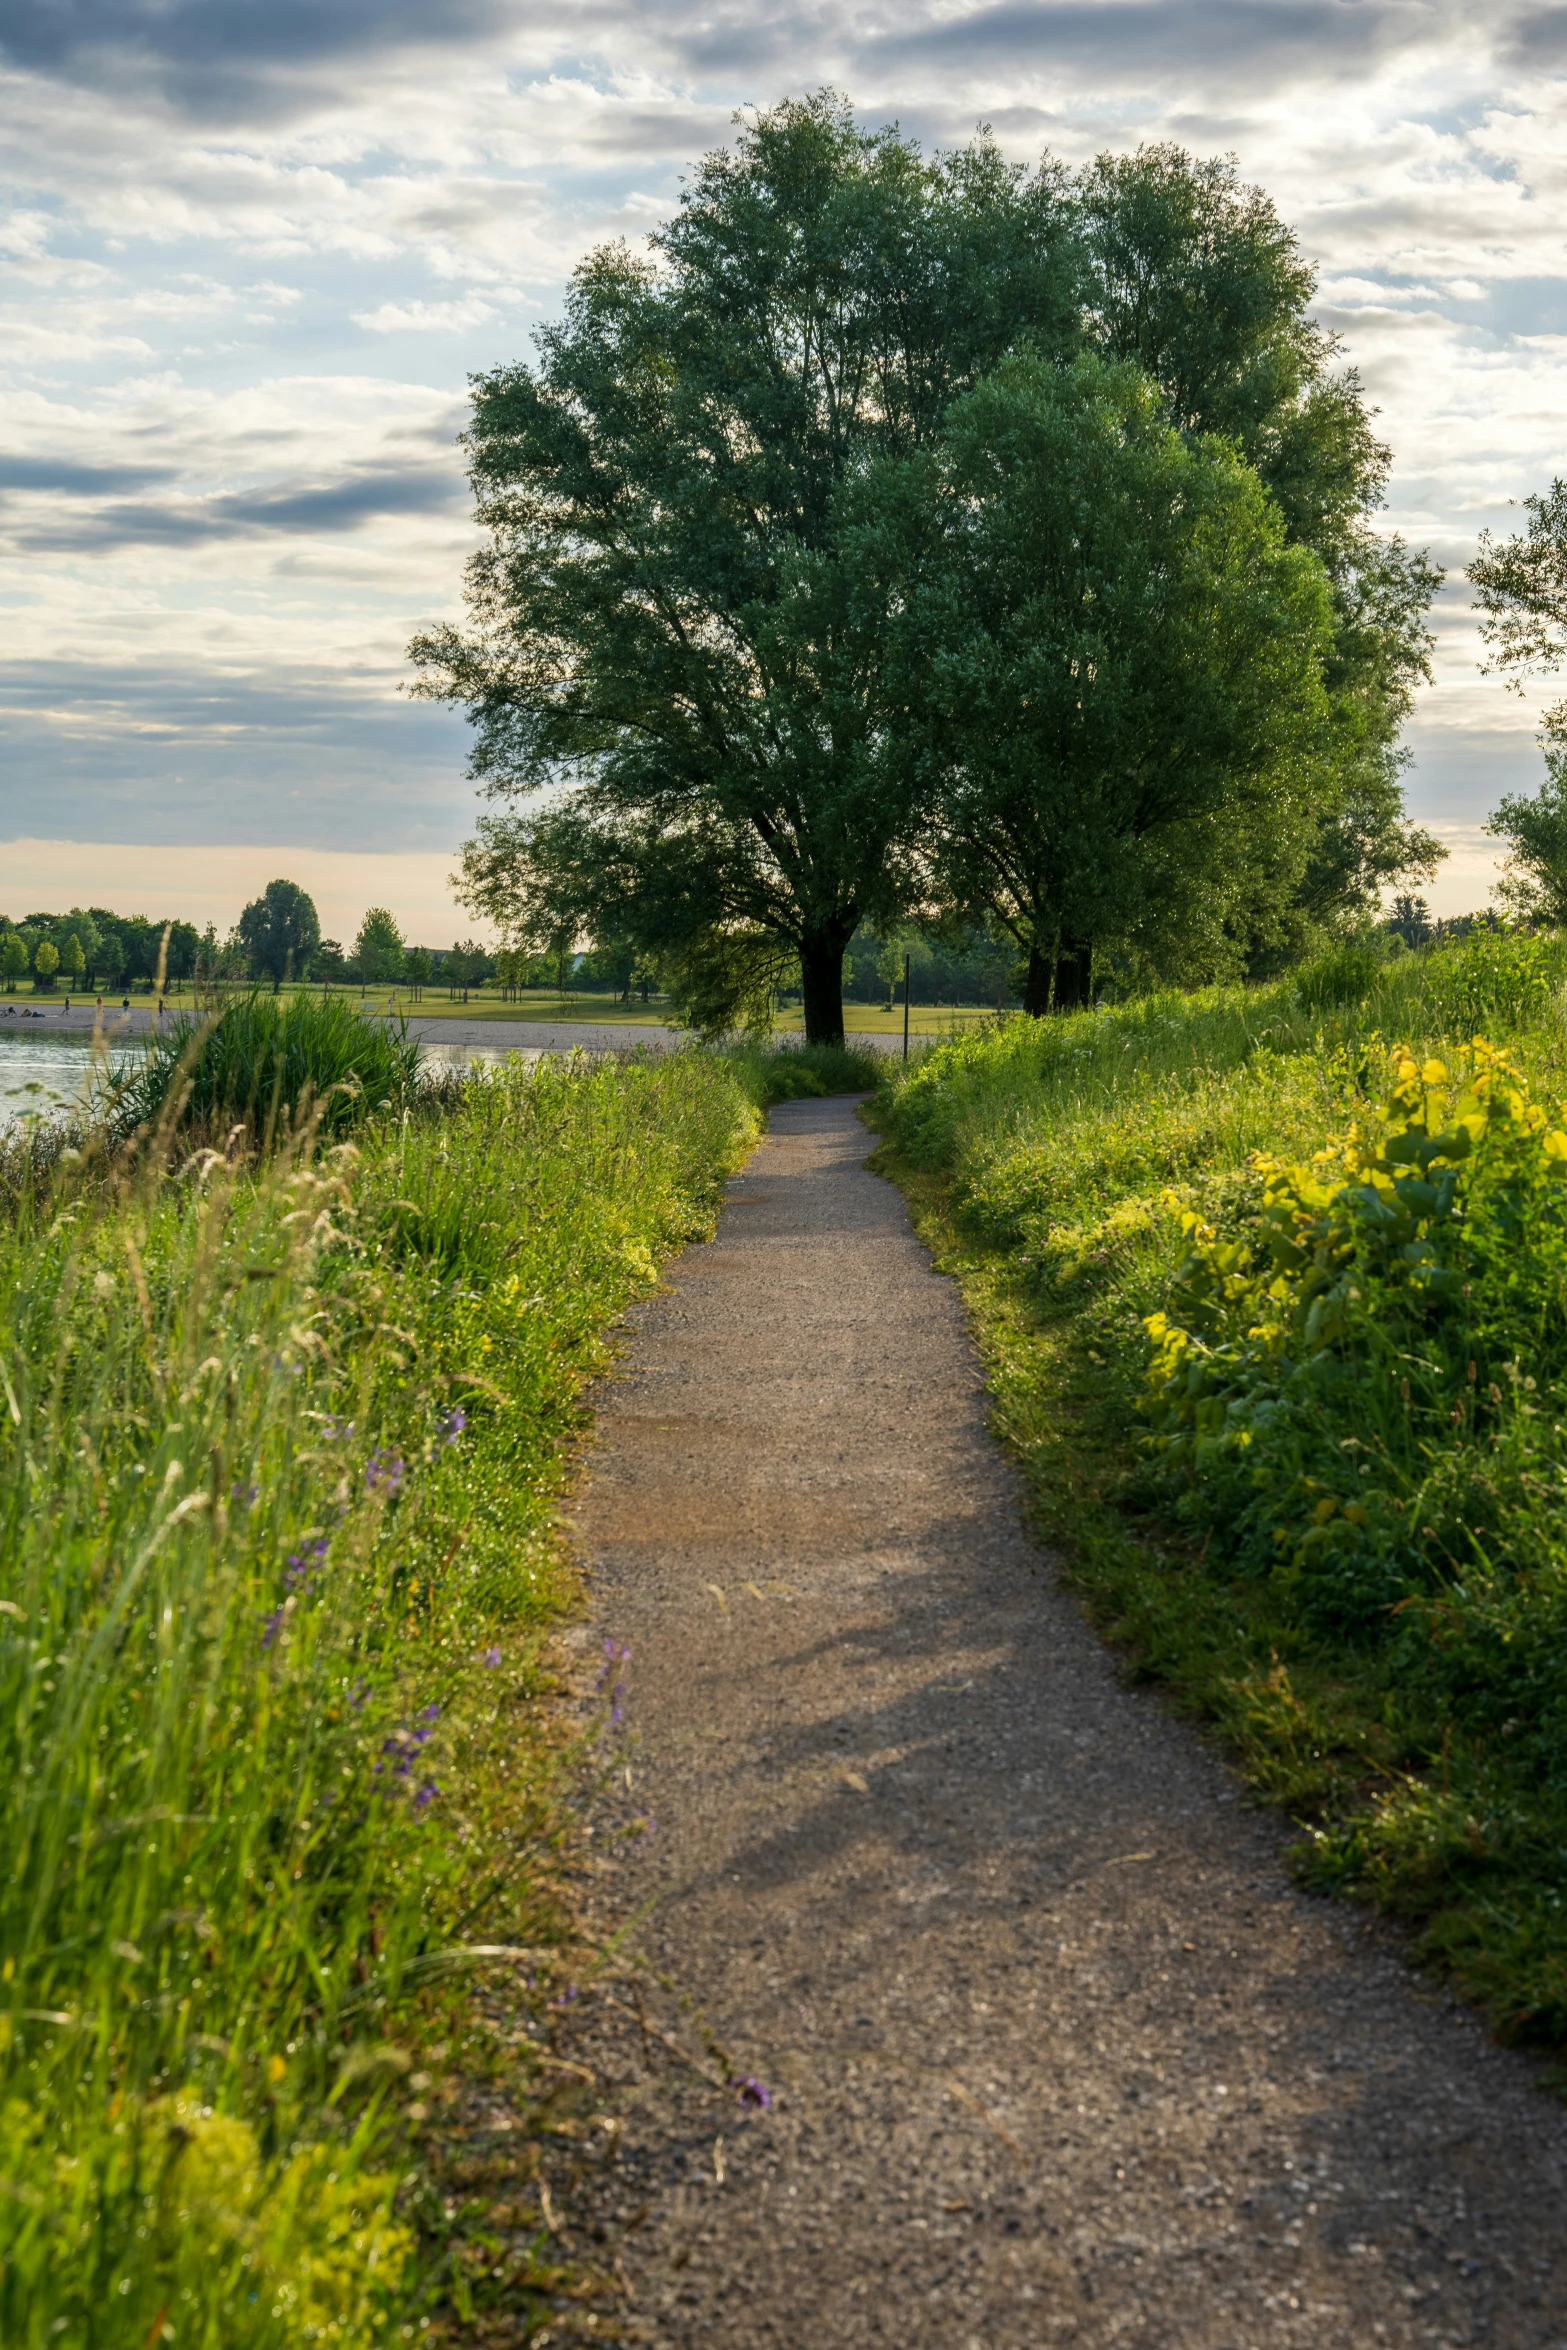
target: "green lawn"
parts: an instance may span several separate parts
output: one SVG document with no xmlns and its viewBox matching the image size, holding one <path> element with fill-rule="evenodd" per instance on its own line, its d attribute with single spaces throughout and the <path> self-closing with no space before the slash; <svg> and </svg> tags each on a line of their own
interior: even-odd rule
<svg viewBox="0 0 1567 2350">
<path fill-rule="evenodd" d="M 467 1002 L 450 999 L 444 987 L 432 984 L 418 997 L 407 987 L 332 991 L 367 1012 L 384 1013 L 389 1007 L 415 1018 L 558 1024 L 572 1022 L 638 1027 L 679 1025 L 669 999 L 656 995 L 646 1006 L 638 1000 L 627 1006 L 615 993 L 572 992 L 564 997 L 550 989 L 527 990 L 508 1002 L 495 988 L 470 989 Z M 916 1006 L 911 1007 L 910 1034 L 928 1038 L 965 1030 L 996 1017 L 995 1006 Z M 845 1007 L 846 1033 L 902 1036 L 903 1009 L 851 1003 Z M 800 1008 L 790 1005 L 781 1011 L 774 1031 L 783 1037 L 803 1031 Z M 189 993 L 169 1000 L 189 1005 Z M 315 993 L 312 988 L 284 990 L 290 993 Z"/>
</svg>

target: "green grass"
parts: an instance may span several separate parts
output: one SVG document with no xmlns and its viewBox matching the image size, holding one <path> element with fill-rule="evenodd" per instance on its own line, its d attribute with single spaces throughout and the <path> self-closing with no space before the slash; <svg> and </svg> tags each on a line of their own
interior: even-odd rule
<svg viewBox="0 0 1567 2350">
<path fill-rule="evenodd" d="M 251 991 L 204 1015 L 176 1015 L 149 1040 L 144 1054 L 112 1086 L 106 1107 L 109 1130 L 121 1135 L 162 1124 L 222 1141 L 236 1124 L 265 1146 L 290 1129 L 309 1127 L 316 1135 L 341 1136 L 368 1115 L 406 1105 L 419 1080 L 419 1048 L 402 1025 L 368 1019 L 344 999 Z"/>
<path fill-rule="evenodd" d="M 794 1045 L 776 1042 L 768 1044 L 742 1043 L 724 1047 L 722 1056 L 760 1109 L 787 1100 L 874 1091 L 884 1074 L 882 1055 L 851 1046 Z"/>
<path fill-rule="evenodd" d="M 1300 1821 L 1306 1881 L 1372 1897 L 1403 1918 L 1505 2032 L 1560 2046 L 1567 2036 L 1567 1523 L 1556 1497 L 1567 1485 L 1567 1196 L 1556 1107 L 1567 1088 L 1567 948 L 1540 940 L 1480 937 L 1459 948 L 1386 962 L 1340 955 L 1269 988 L 1159 997 L 1057 1022 L 1015 1021 L 888 1071 L 878 1110 L 886 1150 L 942 1260 L 964 1281 L 991 1379 L 997 1425 L 1024 1465 L 1041 1529 L 1067 1553 L 1070 1577 L 1132 1664 L 1218 1728 L 1256 1787 Z M 1478 1033 L 1528 1075 L 1473 1093 Z M 1394 1042 L 1415 1047 L 1415 1075 L 1392 1067 Z"/>
<path fill-rule="evenodd" d="M 404 2339 L 428 2286 L 428 2256 L 408 2209 L 403 2109 L 412 2057 L 442 2000 L 472 1979 L 467 1946 L 554 1934 L 549 1804 L 557 1729 L 539 1698 L 542 1642 L 574 1591 L 555 1536 L 555 1508 L 614 1319 L 687 1236 L 710 1228 L 718 1187 L 755 1134 L 755 1109 L 721 1060 L 692 1053 L 629 1063 L 512 1065 L 448 1098 L 373 1117 L 350 1143 L 300 1137 L 259 1162 L 208 1150 L 64 1161 L 16 1188 L 0 1240 L 0 1793 L 9 1866 L 0 1900 L 0 2339 L 20 2350 L 141 2350 L 158 2339 L 230 2350 Z"/>
</svg>

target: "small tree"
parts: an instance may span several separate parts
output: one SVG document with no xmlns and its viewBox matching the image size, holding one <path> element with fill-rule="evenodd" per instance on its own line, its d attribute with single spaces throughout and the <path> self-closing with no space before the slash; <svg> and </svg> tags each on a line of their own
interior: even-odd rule
<svg viewBox="0 0 1567 2350">
<path fill-rule="evenodd" d="M 1485 825 L 1486 833 L 1507 842 L 1509 853 L 1493 895 L 1506 912 L 1522 922 L 1567 926 L 1567 742 L 1547 745 L 1548 778 L 1536 795 L 1506 795 Z"/>
<path fill-rule="evenodd" d="M 333 984 L 342 984 L 348 976 L 348 964 L 340 942 L 333 939 L 322 939 L 313 959 L 313 969 L 316 976 L 328 987 Z"/>
<path fill-rule="evenodd" d="M 80 987 L 86 968 L 86 955 L 80 939 L 74 931 L 69 937 L 61 958 L 61 967 L 66 972 L 69 985 Z"/>
<path fill-rule="evenodd" d="M 59 951 L 49 939 L 39 941 L 32 963 L 36 974 L 36 987 L 43 991 L 52 991 L 60 961 Z"/>
<path fill-rule="evenodd" d="M 237 930 L 253 969 L 271 978 L 276 992 L 286 978 L 305 979 L 320 941 L 319 921 L 313 900 L 300 886 L 283 878 L 270 882 L 260 898 L 244 907 Z"/>
<path fill-rule="evenodd" d="M 1434 934 L 1428 901 L 1420 896 L 1404 893 L 1395 896 L 1387 928 L 1413 950 L 1429 942 Z"/>
<path fill-rule="evenodd" d="M 29 967 L 29 958 L 26 942 L 16 930 L 6 932 L 0 947 L 0 972 L 4 978 L 7 992 L 14 994 L 18 979 L 24 976 Z"/>
<path fill-rule="evenodd" d="M 420 947 L 408 949 L 404 959 L 405 976 L 412 988 L 416 1000 L 422 1000 L 423 989 L 430 979 L 433 959 L 430 950 Z"/>
<path fill-rule="evenodd" d="M 370 907 L 364 916 L 356 942 L 355 955 L 361 978 L 372 984 L 394 982 L 403 975 L 405 950 L 401 930 L 390 910 L 383 907 Z"/>
</svg>

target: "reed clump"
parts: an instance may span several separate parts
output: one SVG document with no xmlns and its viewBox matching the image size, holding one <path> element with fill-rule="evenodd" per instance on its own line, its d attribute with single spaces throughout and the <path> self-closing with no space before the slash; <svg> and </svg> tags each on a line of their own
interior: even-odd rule
<svg viewBox="0 0 1567 2350">
<path fill-rule="evenodd" d="M 309 1128 L 317 1137 L 338 1138 L 370 1115 L 405 1106 L 414 1097 L 420 1078 L 420 1046 L 408 1033 L 406 1020 L 369 1019 L 342 997 L 284 996 L 256 990 L 231 999 L 207 1014 L 176 1015 L 149 1041 L 144 1055 L 104 1088 L 107 1124 L 119 1136 L 166 1122 L 218 1141 L 239 1125 L 265 1148 L 289 1128 Z"/>
</svg>

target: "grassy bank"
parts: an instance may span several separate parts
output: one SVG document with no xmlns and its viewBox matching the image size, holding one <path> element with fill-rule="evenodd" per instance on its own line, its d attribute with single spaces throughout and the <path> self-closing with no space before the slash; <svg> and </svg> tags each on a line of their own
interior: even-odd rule
<svg viewBox="0 0 1567 2350">
<path fill-rule="evenodd" d="M 19 1183 L 0 1241 L 0 1785 L 10 1866 L 0 1902 L 0 2340 L 75 2350 L 362 2343 L 413 2336 L 423 2260 L 405 2207 L 400 2114 L 425 2077 L 411 2071 L 472 1945 L 547 1932 L 549 1722 L 535 1701 L 541 1639 L 572 1593 L 552 1525 L 587 1380 L 605 1364 L 608 1327 L 682 1239 L 709 1226 L 719 1181 L 745 1150 L 756 1116 L 732 1069 L 708 1056 L 517 1069 L 362 1125 L 353 1141 L 287 1149 L 260 1166 L 147 1146 L 111 1181 L 67 1161 L 41 1195 Z"/>
<path fill-rule="evenodd" d="M 1566 951 L 1542 940 L 1488 938 L 1385 965 L 1347 953 L 1272 988 L 1153 999 L 1054 1023 L 1020 1022 L 940 1048 L 907 1078 L 894 1069 L 880 1103 L 888 1166 L 905 1180 L 942 1259 L 964 1280 L 989 1368 L 1000 1428 L 1024 1464 L 1038 1517 L 1098 1620 L 1186 1704 L 1216 1724 L 1255 1785 L 1303 1824 L 1300 1865 L 1311 1884 L 1369 1895 L 1418 1925 L 1425 1946 L 1508 2032 L 1559 2045 L 1567 2038 L 1567 1351 Z"/>
</svg>

